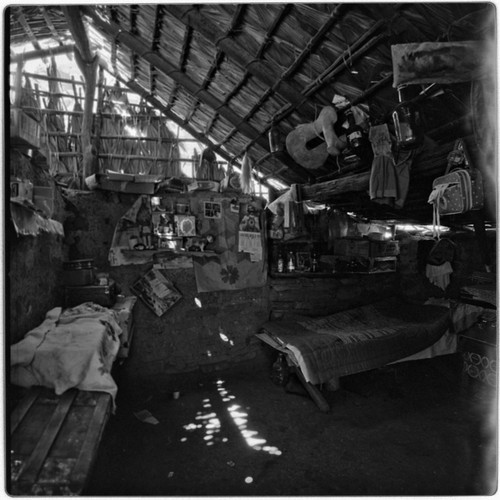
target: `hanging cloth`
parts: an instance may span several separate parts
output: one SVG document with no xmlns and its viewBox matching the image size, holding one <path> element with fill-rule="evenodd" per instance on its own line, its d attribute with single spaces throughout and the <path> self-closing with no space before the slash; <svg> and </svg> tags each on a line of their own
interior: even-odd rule
<svg viewBox="0 0 500 500">
<path fill-rule="evenodd" d="M 397 185 L 394 159 L 392 153 L 392 146 L 390 134 L 386 123 L 381 125 L 371 126 L 369 133 L 369 138 L 374 154 L 371 170 L 369 188 L 370 199 L 377 202 L 393 204 L 394 200 L 397 196 Z"/>
<path fill-rule="evenodd" d="M 446 262 L 440 265 L 436 265 L 426 264 L 426 275 L 429 281 L 443 290 L 447 288 L 450 282 L 450 275 L 454 272 L 450 262 Z"/>
<path fill-rule="evenodd" d="M 403 208 L 408 192 L 410 180 L 410 172 L 414 154 L 414 149 L 404 153 L 403 152 L 399 152 L 396 158 L 394 169 L 395 170 L 397 190 L 397 195 L 395 201 L 395 206 L 398 208 Z"/>
</svg>

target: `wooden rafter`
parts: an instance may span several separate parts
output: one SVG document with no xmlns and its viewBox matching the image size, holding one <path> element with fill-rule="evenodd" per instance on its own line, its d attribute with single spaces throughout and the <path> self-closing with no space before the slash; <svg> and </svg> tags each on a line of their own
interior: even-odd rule
<svg viewBox="0 0 500 500">
<path fill-rule="evenodd" d="M 193 31 L 191 27 L 186 27 L 183 40 L 179 64 L 180 69 L 184 74 L 188 56 L 189 48 L 190 48 Z M 169 96 L 168 103 L 168 109 L 170 109 L 174 106 L 175 102 L 178 92 L 180 85 L 174 80 L 175 85 L 172 91 Z"/>
<path fill-rule="evenodd" d="M 155 20 L 151 51 L 157 51 L 159 46 L 161 34 L 163 23 L 163 16 L 164 14 L 162 5 L 156 5 L 155 14 Z M 150 90 L 153 95 L 156 90 L 156 79 L 157 73 L 156 69 L 154 65 L 150 65 Z"/>
<path fill-rule="evenodd" d="M 68 53 L 70 54 L 74 51 L 75 45 L 73 44 L 68 44 L 52 48 L 36 50 L 13 55 L 11 51 L 10 63 L 16 63 L 31 60 L 55 56 L 55 55 Z"/>
<path fill-rule="evenodd" d="M 269 87 L 273 88 L 275 92 L 282 96 L 287 101 L 304 107 L 303 112 L 312 118 L 314 115 L 314 111 L 312 107 L 302 100 L 300 93 L 286 81 L 282 79 L 277 69 L 261 60 L 255 58 L 239 43 L 234 38 L 226 37 L 219 27 L 202 15 L 199 9 L 183 5 L 171 4 L 168 12 L 181 22 L 192 27 L 217 47 L 221 47 L 231 60 L 243 69 L 245 69 L 258 80 Z"/>
<path fill-rule="evenodd" d="M 342 16 L 345 11 L 345 4 L 338 4 L 317 32 L 309 41 L 301 52 L 294 61 L 283 74 L 283 78 L 290 78 L 302 66 L 304 62 L 318 46 L 323 42 L 325 34 L 329 32 L 331 28 L 335 25 Z"/>
<path fill-rule="evenodd" d="M 200 87 L 202 89 L 206 89 L 225 57 L 224 53 L 219 46 L 217 48 L 217 54 Z M 225 35 L 229 38 L 240 23 L 245 11 L 246 7 L 244 4 L 238 4 L 230 26 Z M 190 121 L 192 117 L 199 105 L 199 101 L 196 100 L 187 114 L 186 120 Z M 206 133 L 209 133 L 209 129 L 206 129 Z"/>
<path fill-rule="evenodd" d="M 214 152 L 232 164 L 232 157 L 223 149 L 218 145 L 211 142 L 205 134 L 200 133 L 173 113 L 145 89 L 135 82 L 121 80 L 125 85 L 136 93 L 147 102 L 157 109 L 176 124 L 180 126 L 197 140 L 205 145 Z"/>
<path fill-rule="evenodd" d="M 121 43 L 130 49 L 142 55 L 144 59 L 153 64 L 161 71 L 176 81 L 191 94 L 197 93 L 197 97 L 206 105 L 219 111 L 222 116 L 232 124 L 240 129 L 241 133 L 254 140 L 262 147 L 268 148 L 268 141 L 260 133 L 250 125 L 242 121 L 240 117 L 232 109 L 206 90 L 199 90 L 199 86 L 190 78 L 177 67 L 157 53 L 152 53 L 140 37 L 134 35 L 122 29 L 114 23 L 103 20 L 93 9 L 83 6 L 81 10 L 93 20 L 95 24 L 121 41 Z"/>
<path fill-rule="evenodd" d="M 305 103 L 312 94 L 316 92 L 335 76 L 346 69 L 355 60 L 363 55 L 370 49 L 383 39 L 387 37 L 386 33 L 371 37 L 385 24 L 382 21 L 377 23 L 369 30 L 340 56 L 318 77 L 307 87 L 302 92 L 302 99 Z M 295 111 L 298 106 L 292 104 L 288 104 L 274 115 L 274 123 L 278 123 Z M 240 152 L 236 156 L 241 155 L 255 142 L 251 139 Z M 273 124 L 271 122 L 261 133 L 267 133 Z M 352 51 L 354 46 L 354 53 Z"/>
<path fill-rule="evenodd" d="M 131 34 L 136 35 L 138 34 L 137 25 L 137 10 L 138 6 L 133 4 L 129 6 L 129 30 Z M 134 81 L 137 77 L 138 55 L 133 51 L 131 51 L 130 58 L 131 72 L 131 76 Z"/>
<path fill-rule="evenodd" d="M 285 4 L 279 13 L 275 18 L 267 33 L 264 41 L 261 45 L 256 55 L 256 59 L 261 59 L 270 41 L 281 24 L 290 11 L 290 4 Z M 224 102 L 229 102 L 243 86 L 249 77 L 249 73 L 247 69 L 238 83 L 230 93 L 225 98 Z M 225 137 L 222 142 L 226 142 L 238 131 L 234 127 Z M 218 115 L 216 113 L 212 118 L 207 128 L 206 129 L 208 134 Z M 256 107 L 255 105 L 245 117 L 246 121 L 256 112 Z M 272 89 L 270 88 L 265 92 L 265 97 L 262 102 L 272 93 Z"/>
<path fill-rule="evenodd" d="M 57 40 L 60 46 L 64 46 L 64 42 L 57 31 L 52 21 L 46 8 L 40 5 L 39 9 L 44 18 L 45 21 L 49 29 L 52 34 L 53 38 Z"/>
<path fill-rule="evenodd" d="M 120 41 L 115 37 L 111 43 L 111 63 L 114 75 L 118 74 L 117 63 L 117 52 Z M 108 5 L 107 9 L 109 17 L 113 22 L 118 22 L 118 17 L 116 7 L 112 5 Z"/>
<path fill-rule="evenodd" d="M 25 17 L 22 10 L 22 7 L 16 7 L 15 10 L 17 19 L 23 28 L 27 35 L 29 40 L 35 49 L 36 50 L 42 50 L 42 48 L 38 42 L 38 41 L 30 26 Z"/>
<path fill-rule="evenodd" d="M 78 6 L 63 6 L 62 8 L 75 41 L 76 48 L 75 57 L 77 63 L 84 76 L 85 82 L 85 94 L 83 110 L 84 110 L 81 128 L 82 133 L 81 140 L 81 144 L 83 153 L 82 170 L 82 189 L 85 185 L 84 182 L 87 176 L 97 172 L 98 164 L 97 158 L 93 151 L 92 131 L 93 119 L 93 105 L 97 74 L 98 59 L 92 52 Z"/>
</svg>

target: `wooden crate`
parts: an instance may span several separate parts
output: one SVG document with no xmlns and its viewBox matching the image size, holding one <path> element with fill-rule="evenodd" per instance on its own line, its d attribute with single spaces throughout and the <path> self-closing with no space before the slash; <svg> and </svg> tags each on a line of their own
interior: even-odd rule
<svg viewBox="0 0 500 500">
<path fill-rule="evenodd" d="M 70 389 L 59 397 L 49 388 L 35 387 L 30 389 L 13 410 L 10 416 L 10 433 L 9 446 L 10 472 L 7 476 L 8 482 L 8 493 L 12 495 L 80 495 L 95 459 L 104 428 L 109 417 L 112 405 L 111 397 L 108 393 Z"/>
</svg>

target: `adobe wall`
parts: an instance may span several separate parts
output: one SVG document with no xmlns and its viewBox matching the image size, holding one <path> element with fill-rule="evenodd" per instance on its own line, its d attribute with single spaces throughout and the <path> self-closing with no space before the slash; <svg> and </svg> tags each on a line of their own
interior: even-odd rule
<svg viewBox="0 0 500 500">
<path fill-rule="evenodd" d="M 63 237 L 45 233 L 38 236 L 18 236 L 9 217 L 8 200 L 6 200 L 5 235 L 5 282 L 4 305 L 9 343 L 14 343 L 22 339 L 25 333 L 43 321 L 48 310 L 62 303 L 62 290 L 59 285 L 62 277 L 62 264 L 64 260 Z M 17 149 L 11 149 L 9 157 L 10 176 L 27 179 L 37 186 L 54 186 L 54 181 L 48 175 L 42 165 Z M 56 192 L 53 219 L 62 223 L 64 219 L 64 204 L 59 192 Z"/>
<path fill-rule="evenodd" d="M 392 295 L 398 291 L 400 273 L 381 274 L 328 279 L 283 278 L 268 280 L 266 287 L 241 290 L 198 293 L 193 269 L 163 270 L 183 295 L 183 299 L 161 317 L 157 317 L 145 304 L 138 300 L 135 311 L 136 329 L 129 358 L 120 369 L 126 384 L 140 383 L 161 384 L 166 380 L 193 375 L 200 380 L 207 375 L 229 370 L 248 370 L 269 369 L 275 355 L 269 347 L 258 340 L 254 335 L 271 314 L 285 315 L 290 312 L 315 315 L 331 313 L 368 303 L 374 299 Z M 65 241 L 48 236 L 33 238 L 17 238 L 11 249 L 9 278 L 10 282 L 11 341 L 41 323 L 48 309 L 62 304 L 62 262 L 67 259 L 93 258 L 98 271 L 108 272 L 124 294 L 130 294 L 130 286 L 150 268 L 149 264 L 111 267 L 108 262 L 108 253 L 116 224 L 135 201 L 136 196 L 99 191 L 83 192 L 65 192 L 65 204 L 60 200 L 57 217 L 64 221 Z M 469 262 L 462 256 L 462 262 Z"/>
</svg>

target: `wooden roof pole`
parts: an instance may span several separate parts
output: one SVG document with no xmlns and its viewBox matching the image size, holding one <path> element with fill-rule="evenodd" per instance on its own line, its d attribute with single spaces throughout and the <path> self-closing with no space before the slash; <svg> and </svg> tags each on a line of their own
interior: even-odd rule
<svg viewBox="0 0 500 500">
<path fill-rule="evenodd" d="M 225 56 L 224 51 L 219 47 L 217 47 L 217 54 L 200 87 L 206 90 L 213 76 L 220 66 Z M 246 9 L 245 4 L 238 4 L 230 26 L 225 35 L 229 37 L 240 23 Z M 190 120 L 199 106 L 199 101 L 195 100 L 191 108 L 186 117 L 186 120 Z M 209 134 L 210 128 L 206 127 L 205 132 Z M 227 99 L 225 99 L 223 103 L 227 104 Z M 209 122 L 213 124 L 213 119 Z"/>
<path fill-rule="evenodd" d="M 58 40 L 59 46 L 64 46 L 64 42 L 63 40 L 57 31 L 51 19 L 47 10 L 44 6 L 40 6 L 39 9 L 44 18 L 45 21 L 51 32 L 54 39 Z"/>
<path fill-rule="evenodd" d="M 212 143 L 205 135 L 198 132 L 182 120 L 137 83 L 132 81 L 122 81 L 127 87 L 139 94 L 142 98 L 164 114 L 168 118 L 173 121 L 178 125 L 182 127 L 197 140 L 205 145 L 230 163 L 234 163 L 234 158 L 222 149 L 220 145 Z M 307 175 L 297 172 L 298 175 L 307 180 Z M 273 190 L 273 186 L 268 184 L 266 178 L 265 184 Z"/>
<path fill-rule="evenodd" d="M 92 142 L 93 108 L 94 97 L 96 86 L 98 60 L 97 56 L 92 54 L 90 46 L 78 7 L 72 6 L 61 6 L 67 20 L 76 45 L 75 59 L 85 79 L 85 91 L 81 134 L 81 143 L 83 154 L 81 188 L 85 188 L 85 179 L 90 175 L 98 172 L 98 157 Z"/>
<path fill-rule="evenodd" d="M 24 16 L 22 7 L 14 7 L 16 14 L 17 19 L 25 31 L 31 43 L 36 50 L 43 50 L 39 43 L 25 16 Z"/>
<path fill-rule="evenodd" d="M 348 66 L 348 61 L 351 61 L 360 56 L 376 44 L 383 38 L 387 36 L 385 33 L 371 38 L 363 45 L 359 47 L 363 42 L 382 27 L 385 23 L 381 21 L 373 26 L 359 39 L 339 57 L 311 84 L 301 94 L 303 103 L 307 100 L 312 93 L 326 84 L 330 79 Z M 275 122 L 279 122 L 296 110 L 298 106 L 292 105 L 285 105 L 281 111 L 275 115 Z M 369 95 L 377 88 L 388 83 L 390 78 L 384 78 L 382 82 L 379 82 L 368 89 L 360 96 L 356 99 L 356 103 L 361 102 L 361 98 Z M 250 140 L 243 150 L 237 156 L 241 155 L 247 149 L 251 146 L 254 140 Z M 261 132 L 264 134 L 271 128 L 272 124 L 270 124 Z M 356 51 L 351 53 L 353 46 Z M 232 130 L 228 135 L 232 135 Z"/>
<path fill-rule="evenodd" d="M 63 54 L 68 53 L 72 53 L 75 48 L 75 44 L 68 44 L 52 48 L 36 50 L 15 55 L 10 57 L 10 63 L 24 62 L 25 61 L 49 57 L 55 55 Z"/>
<path fill-rule="evenodd" d="M 275 32 L 281 24 L 291 8 L 291 4 L 285 4 L 282 8 L 279 14 L 275 18 L 266 35 L 264 43 L 260 47 L 256 55 L 256 58 L 261 58 L 268 44 L 269 39 L 273 36 Z M 241 79 L 225 97 L 224 100 L 225 103 L 229 102 L 241 89 L 249 77 L 248 69 L 246 69 Z M 206 127 L 205 132 L 209 134 L 213 125 L 217 119 L 218 114 L 214 114 Z M 218 50 L 224 55 L 224 52 L 219 46 Z"/>
<path fill-rule="evenodd" d="M 114 23 L 108 22 L 104 20 L 92 9 L 87 6 L 82 6 L 82 11 L 101 29 L 118 40 L 130 49 L 138 54 L 168 76 L 177 82 L 189 92 L 196 95 L 200 101 L 216 110 L 231 123 L 239 129 L 241 133 L 254 140 L 262 147 L 267 149 L 268 145 L 267 139 L 261 136 L 260 132 L 255 129 L 249 124 L 242 122 L 241 118 L 235 112 L 206 90 L 200 89 L 198 85 L 185 74 L 159 54 L 151 52 L 149 46 L 138 37 L 128 32 L 124 31 Z"/>
<path fill-rule="evenodd" d="M 281 78 L 281 74 L 273 67 L 254 57 L 241 45 L 232 38 L 225 36 L 224 32 L 208 19 L 202 15 L 196 7 L 194 8 L 190 5 L 169 4 L 167 10 L 169 14 L 173 15 L 176 19 L 200 32 L 205 38 L 219 47 L 234 61 L 263 83 L 270 87 L 288 101 L 298 106 L 303 105 L 307 108 L 307 112 L 312 118 L 314 115 L 314 110 L 312 106 L 302 100 L 301 93 Z"/>
</svg>

